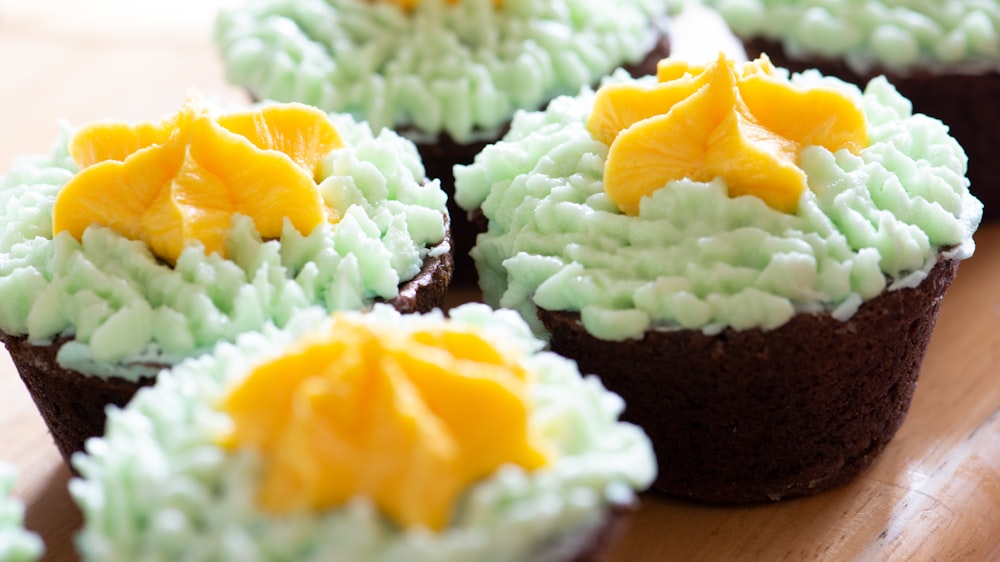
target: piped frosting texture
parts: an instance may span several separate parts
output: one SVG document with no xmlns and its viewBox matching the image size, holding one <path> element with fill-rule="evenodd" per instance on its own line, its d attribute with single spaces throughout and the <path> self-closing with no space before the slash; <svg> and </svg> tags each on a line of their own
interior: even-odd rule
<svg viewBox="0 0 1000 562">
<path fill-rule="evenodd" d="M 172 267 L 157 258 L 143 241 L 129 239 L 110 227 L 88 227 L 78 240 L 67 231 L 53 237 L 53 206 L 58 194 L 80 169 L 68 155 L 67 138 L 61 138 L 51 156 L 20 158 L 0 181 L 0 203 L 4 212 L 0 229 L 0 330 L 43 344 L 61 336 L 73 336 L 59 351 L 59 364 L 88 374 L 134 378 L 155 374 L 145 362 L 172 363 L 271 322 L 282 325 L 296 309 L 317 304 L 331 310 L 368 308 L 376 298 L 390 299 L 397 296 L 399 284 L 416 276 L 434 246 L 440 252 L 445 228 L 445 196 L 437 181 L 427 181 L 414 144 L 387 130 L 374 136 L 368 126 L 343 115 L 330 118 L 345 145 L 324 155 L 317 166 L 316 187 L 325 206 L 342 214 L 337 222 L 324 221 L 305 235 L 285 220 L 276 238 L 263 240 L 250 216 L 235 214 L 222 242 L 226 257 L 208 253 L 198 244 L 185 247 Z"/>
<path fill-rule="evenodd" d="M 44 546 L 40 538 L 35 534 L 25 530 L 24 523 L 24 504 L 12 497 L 11 493 L 15 478 L 15 470 L 9 465 L 0 461 L 0 561 L 7 562 L 32 562 L 39 559 L 44 551 Z"/>
<path fill-rule="evenodd" d="M 364 322 L 348 314 L 337 314 L 327 330 L 305 339 L 282 356 L 257 366 L 225 399 L 222 409 L 233 418 L 234 428 L 221 442 L 230 449 L 254 449 L 261 454 L 265 477 L 257 493 L 260 508 L 278 514 L 304 510 L 322 511 L 340 506 L 356 495 L 370 496 L 379 509 L 403 528 L 421 526 L 440 532 L 452 517 L 456 500 L 467 487 L 506 463 L 530 470 L 542 468 L 550 461 L 542 441 L 528 430 L 527 388 L 532 382 L 519 363 L 518 349 L 500 349 L 473 330 L 461 330 L 447 324 L 435 329 L 406 330 Z"/>
<path fill-rule="evenodd" d="M 449 321 L 440 313 L 402 316 L 381 304 L 357 320 L 370 326 L 391 326 L 404 331 L 437 331 L 446 321 L 462 329 L 472 329 L 493 345 L 506 350 L 532 378 L 527 390 L 528 426 L 553 449 L 553 464 L 533 471 L 507 464 L 462 492 L 450 523 L 438 534 L 421 528 L 403 529 L 390 522 L 369 498 L 360 495 L 330 510 L 273 515 L 256 507 L 255 490 L 262 476 L 262 457 L 246 450 L 228 452 L 217 445 L 217 437 L 232 429 L 232 420 L 219 407 L 227 393 L 256 365 L 276 357 L 303 336 L 328 327 L 329 315 L 317 309 L 298 314 L 281 332 L 272 327 L 242 336 L 235 345 L 223 344 L 211 354 L 182 363 L 158 379 L 156 386 L 140 391 L 125 410 L 111 410 L 105 438 L 88 443 L 88 454 L 74 459 L 82 478 L 71 482 L 71 493 L 84 512 L 85 526 L 77 541 L 85 560 L 343 560 L 437 562 L 443 560 L 514 562 L 551 560 L 557 543 L 580 544 L 604 521 L 605 509 L 613 504 L 628 503 L 651 482 L 656 470 L 650 442 L 638 427 L 616 421 L 624 406 L 622 399 L 604 390 L 596 377 L 581 377 L 573 362 L 540 350 L 542 343 L 532 337 L 526 325 L 511 311 L 493 311 L 483 305 L 467 305 L 451 310 Z"/>
<path fill-rule="evenodd" d="M 231 82 L 244 86 L 260 98 L 308 103 L 329 111 L 348 112 L 371 123 L 375 130 L 385 127 L 414 129 L 417 135 L 432 138 L 443 132 L 462 143 L 481 135 L 493 135 L 519 109 L 535 109 L 556 95 L 575 93 L 621 65 L 638 62 L 652 47 L 667 6 L 658 0 L 625 0 L 614 2 L 595 0 L 507 0 L 497 9 L 492 0 L 464 0 L 453 4 L 443 0 L 423 0 L 407 12 L 389 3 L 354 0 L 264 0 L 221 13 L 214 32 Z"/>
<path fill-rule="evenodd" d="M 764 37 L 781 42 L 792 57 L 820 57 L 843 58 L 855 71 L 864 72 L 875 64 L 897 70 L 916 66 L 948 68 L 957 64 L 1000 68 L 1000 4 L 992 0 L 943 1 L 939 0 L 848 0 L 831 2 L 826 0 L 703 0 L 706 4 L 716 8 L 738 35 L 745 37 Z"/>
<path fill-rule="evenodd" d="M 584 326 L 596 337 L 613 340 L 639 337 L 648 329 L 699 329 L 712 334 L 728 326 L 738 329 L 778 327 L 798 312 L 828 311 L 841 320 L 850 317 L 860 304 L 885 290 L 919 284 L 942 251 L 961 259 L 973 253 L 972 234 L 980 221 L 983 205 L 969 193 L 964 152 L 939 121 L 911 113 L 910 105 L 883 79 L 876 79 L 862 92 L 850 85 L 811 72 L 790 77 L 797 87 L 821 86 L 841 90 L 863 108 L 871 144 L 856 154 L 814 146 L 804 147 L 796 164 L 805 172 L 809 186 L 800 197 L 795 215 L 775 210 L 753 195 L 731 197 L 725 180 L 675 180 L 641 200 L 637 216 L 624 215 L 605 194 L 603 181 L 608 147 L 585 128 L 596 98 L 592 92 L 556 99 L 546 111 L 521 114 L 502 141 L 484 150 L 472 165 L 456 167 L 456 199 L 465 210 L 480 208 L 489 220 L 489 232 L 480 235 L 473 253 L 487 303 L 516 309 L 541 332 L 534 308 L 580 312 Z M 639 81 L 652 87 L 653 77 Z M 619 74 L 614 81 L 629 82 Z"/>
</svg>

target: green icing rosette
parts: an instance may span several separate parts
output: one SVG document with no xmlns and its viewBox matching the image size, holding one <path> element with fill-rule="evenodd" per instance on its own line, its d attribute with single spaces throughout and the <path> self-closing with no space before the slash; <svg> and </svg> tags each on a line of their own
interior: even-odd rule
<svg viewBox="0 0 1000 562">
<path fill-rule="evenodd" d="M 44 551 L 44 547 L 40 538 L 33 533 L 26 531 L 24 527 L 24 507 L 22 503 L 10 495 L 15 479 L 15 470 L 9 465 L 0 461 L 0 562 L 32 562 L 39 559 Z"/>
<path fill-rule="evenodd" d="M 370 122 L 376 131 L 383 126 L 403 130 L 414 137 L 434 139 L 443 131 L 459 142 L 494 136 L 518 109 L 536 109 L 555 96 L 575 93 L 620 66 L 641 61 L 663 31 L 667 4 L 659 0 L 506 0 L 496 9 L 492 0 L 465 0 L 452 4 L 444 0 L 423 0 L 408 13 L 389 2 L 353 0 L 258 0 L 220 13 L 214 35 L 231 82 L 244 86 L 258 98 L 302 102 L 330 111 L 347 112 Z"/>
<path fill-rule="evenodd" d="M 529 390 L 529 425 L 554 449 L 555 459 L 550 465 L 529 472 L 509 463 L 464 491 L 445 530 L 435 533 L 421 526 L 404 529 L 394 524 L 365 497 L 357 497 L 342 506 L 321 511 L 272 515 L 257 508 L 255 495 L 262 471 L 260 456 L 250 450 L 224 451 L 216 442 L 232 421 L 219 405 L 231 386 L 243 380 L 254 366 L 274 356 L 331 320 L 322 309 L 302 311 L 281 331 L 269 325 L 261 332 L 242 335 L 234 344 L 222 343 L 210 354 L 181 363 L 159 377 L 155 386 L 142 390 L 124 410 L 111 409 L 105 436 L 88 442 L 87 453 L 73 460 L 81 476 L 70 483 L 70 491 L 86 517 L 77 545 L 86 560 L 107 562 L 140 560 L 239 561 L 297 560 L 432 561 L 523 561 L 560 559 L 551 547 L 573 537 L 583 538 L 601 526 L 608 506 L 633 503 L 636 491 L 648 487 L 657 470 L 649 441 L 638 427 L 616 421 L 624 405 L 619 397 L 606 391 L 596 377 L 581 377 L 575 363 L 540 349 L 542 345 L 513 311 L 493 311 L 480 303 L 453 308 L 447 321 L 439 310 L 425 315 L 401 315 L 383 304 L 358 317 L 371 324 L 391 325 L 402 330 L 432 328 L 446 322 L 477 329 L 485 340 L 520 350 L 518 362 L 534 377 Z"/>
<path fill-rule="evenodd" d="M 705 4 L 716 8 L 737 34 L 745 38 L 760 37 L 780 42 L 790 56 L 799 58 L 822 57 L 842 59 L 857 72 L 864 73 L 876 64 L 895 71 L 916 67 L 928 69 L 980 71 L 1000 69 L 1000 4 L 992 0 L 941 1 L 937 0 L 894 0 L 890 1 L 852 0 L 837 1 L 819 0 L 703 0 Z"/>
<path fill-rule="evenodd" d="M 724 329 L 775 328 L 800 312 L 827 312 L 842 320 L 851 317 L 861 303 L 886 291 L 918 285 L 940 257 L 965 259 L 975 251 L 972 236 L 982 216 L 982 204 L 969 193 L 965 153 L 940 121 L 912 112 L 910 105 L 884 78 L 874 79 L 862 93 L 856 87 L 811 71 L 790 78 L 801 87 L 817 84 L 838 88 L 857 100 L 866 117 L 871 144 L 857 155 L 813 146 L 802 150 L 798 163 L 809 181 L 794 215 L 776 211 L 754 196 L 729 197 L 725 181 L 672 181 L 643 200 L 637 217 L 623 215 L 603 191 L 603 170 L 609 147 L 593 138 L 586 128 L 594 97 L 593 91 L 554 100 L 546 111 L 520 114 L 503 140 L 485 149 L 472 165 L 456 167 L 456 201 L 466 210 L 481 209 L 490 224 L 473 251 L 487 303 L 516 309 L 542 334 L 535 308 L 579 312 L 586 330 L 600 339 L 617 340 L 639 337 L 648 330 L 698 329 L 710 335 Z"/>
<path fill-rule="evenodd" d="M 173 267 L 157 259 L 142 242 L 128 239 L 107 228 L 90 227 L 79 242 L 64 231 L 53 238 L 52 209 L 57 193 L 78 170 L 67 152 L 68 129 L 49 156 L 20 158 L 0 181 L 0 206 L 4 214 L 0 227 L 0 330 L 42 345 L 64 336 L 73 338 L 59 350 L 59 365 L 90 375 L 132 378 L 155 375 L 148 363 L 169 364 L 210 349 L 217 342 L 271 323 L 283 325 L 295 310 L 317 304 L 331 310 L 368 308 L 378 299 L 392 299 L 398 295 L 398 286 L 416 275 L 432 252 L 445 252 L 446 197 L 437 181 L 426 181 L 420 158 L 411 142 L 387 130 L 374 135 L 369 126 L 342 115 L 330 116 L 346 145 L 327 154 L 321 165 L 319 190 L 326 205 L 344 211 L 339 223 L 318 226 L 306 237 L 286 222 L 280 239 L 262 240 L 249 217 L 236 214 L 226 240 L 228 258 L 206 254 L 198 245 L 185 249 Z"/>
</svg>

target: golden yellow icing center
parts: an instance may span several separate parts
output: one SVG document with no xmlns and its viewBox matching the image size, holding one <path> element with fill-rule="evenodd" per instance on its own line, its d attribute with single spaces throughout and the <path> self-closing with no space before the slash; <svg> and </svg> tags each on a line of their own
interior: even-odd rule
<svg viewBox="0 0 1000 562">
<path fill-rule="evenodd" d="M 822 146 L 832 151 L 843 149 L 856 153 L 869 144 L 866 121 L 860 106 L 846 94 L 832 88 L 799 88 L 777 73 L 766 56 L 739 66 L 721 54 L 714 63 L 698 66 L 667 58 L 658 64 L 658 84 L 652 87 L 632 83 L 607 85 L 598 90 L 587 126 L 594 138 L 610 146 L 604 172 L 604 187 L 610 199 L 626 214 L 637 215 L 641 199 L 675 180 L 710 181 L 715 178 L 725 179 L 730 196 L 755 195 L 779 211 L 794 213 L 807 182 L 804 172 L 795 164 L 803 147 Z"/>
<path fill-rule="evenodd" d="M 382 511 L 401 526 L 423 525 L 436 531 L 446 527 L 458 497 L 472 484 L 508 462 L 531 470 L 547 464 L 549 454 L 528 427 L 528 376 L 513 358 L 474 332 L 447 327 L 410 332 L 375 326 L 343 316 L 335 316 L 330 333 L 302 342 L 286 355 L 258 367 L 226 399 L 222 407 L 233 419 L 233 429 L 222 441 L 227 448 L 252 448 L 260 453 L 265 469 L 257 500 L 263 509 L 278 513 L 336 507 L 359 495 L 370 497 Z"/>
<path fill-rule="evenodd" d="M 262 238 L 279 238 L 286 217 L 297 230 L 306 235 L 324 220 L 338 220 L 337 211 L 325 207 L 314 180 L 321 160 L 328 152 L 344 144 L 324 112 L 299 104 L 270 105 L 250 112 L 216 116 L 196 100 L 189 100 L 178 113 L 159 122 L 125 123 L 96 123 L 81 128 L 70 141 L 70 154 L 81 170 L 58 193 L 53 210 L 53 235 L 66 231 L 79 240 L 88 226 L 99 225 L 111 228 L 128 238 L 143 241 L 157 257 L 174 264 L 183 249 L 195 241 L 201 243 L 207 253 L 225 254 L 224 239 L 235 213 L 250 216 Z"/>
</svg>

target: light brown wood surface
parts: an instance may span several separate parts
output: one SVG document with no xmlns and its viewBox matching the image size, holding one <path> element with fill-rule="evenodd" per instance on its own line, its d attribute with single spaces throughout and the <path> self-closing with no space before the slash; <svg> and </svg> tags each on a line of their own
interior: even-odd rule
<svg viewBox="0 0 1000 562">
<path fill-rule="evenodd" d="M 813 498 L 749 507 L 708 506 L 648 496 L 613 554 L 613 561 L 836 560 L 1000 561 L 1000 223 L 979 229 L 977 254 L 964 264 L 946 299 L 908 418 L 892 443 L 869 471 L 847 486 Z M 237 89 L 226 85 L 221 65 L 209 39 L 212 18 L 219 2 L 192 0 L 158 2 L 42 0 L 33 1 L 0 0 L 0 175 L 16 155 L 45 152 L 55 140 L 59 118 L 75 123 L 104 118 L 152 119 L 177 109 L 191 87 L 225 104 L 245 104 L 247 98 Z M 82 521 L 65 488 L 69 476 L 6 353 L 0 355 L 0 458 L 14 463 L 22 473 L 14 493 L 26 502 L 28 527 L 40 533 L 49 548 L 45 560 L 76 561 L 71 537 Z"/>
</svg>

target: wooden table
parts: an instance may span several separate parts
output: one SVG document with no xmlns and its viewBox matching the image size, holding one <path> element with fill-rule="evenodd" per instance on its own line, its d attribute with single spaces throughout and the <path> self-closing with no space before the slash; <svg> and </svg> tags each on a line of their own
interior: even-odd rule
<svg viewBox="0 0 1000 562">
<path fill-rule="evenodd" d="M 615 562 L 655 560 L 951 560 L 1000 561 L 1000 290 L 1000 223 L 981 228 L 976 237 L 979 247 L 975 257 L 962 265 L 957 281 L 948 293 L 907 422 L 873 467 L 850 485 L 813 498 L 749 507 L 715 507 L 648 496 L 613 556 Z M 189 0 L 158 2 L 44 0 L 29 2 L 0 1 L 0 174 L 7 170 L 14 155 L 45 152 L 54 141 L 60 117 L 75 123 L 101 118 L 148 119 L 175 111 L 191 87 L 225 104 L 245 104 L 243 93 L 225 84 L 222 69 L 208 36 L 217 1 Z M 41 534 L 48 546 L 47 561 L 75 561 L 71 537 L 80 524 L 80 515 L 65 489 L 69 476 L 7 355 L 0 356 L 0 458 L 14 463 L 22 472 L 14 493 L 27 503 L 27 525 Z"/>
</svg>

